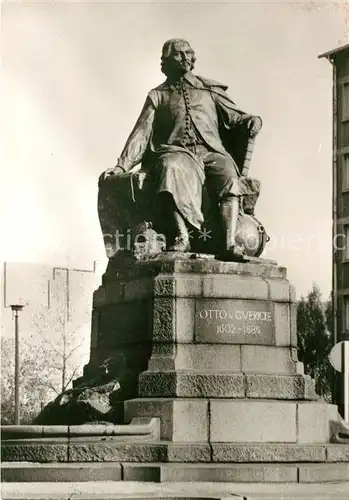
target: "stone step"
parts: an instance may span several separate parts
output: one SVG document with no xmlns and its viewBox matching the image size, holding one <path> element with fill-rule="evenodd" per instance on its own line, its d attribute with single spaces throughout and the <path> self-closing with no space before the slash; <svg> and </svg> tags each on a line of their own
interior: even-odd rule
<svg viewBox="0 0 349 500">
<path fill-rule="evenodd" d="M 238 464 L 150 463 L 113 462 L 93 463 L 82 462 L 62 464 L 56 463 L 49 464 L 27 463 L 2 463 L 2 482 L 29 482 L 114 481 L 167 482 L 211 482 L 264 483 L 308 483 L 349 482 L 349 463 L 303 464 L 268 464 L 264 463 L 244 464 Z"/>
<path fill-rule="evenodd" d="M 187 500 L 191 499 L 202 500 L 298 500 L 349 500 L 349 483 L 290 483 L 286 484 L 274 483 L 211 483 L 207 482 L 177 483 L 160 483 L 125 481 L 108 481 L 102 482 L 91 481 L 87 482 L 70 482 L 60 483 L 56 482 L 2 483 L 2 500 L 68 500 L 147 500 L 152 499 L 163 500 Z"/>
<path fill-rule="evenodd" d="M 1 440 L 32 439 L 38 439 L 42 438 L 47 439 L 55 438 L 92 437 L 98 437 L 113 436 L 114 439 L 118 438 L 120 441 L 135 440 L 150 440 L 159 438 L 159 421 L 155 418 L 134 418 L 129 424 L 117 425 L 111 423 L 103 424 L 62 425 L 2 425 L 0 428 Z"/>
<path fill-rule="evenodd" d="M 99 462 L 95 463 L 40 463 L 2 462 L 1 473 L 2 482 L 76 482 L 99 481 L 122 481 L 121 464 L 112 462 L 108 463 Z"/>
<path fill-rule="evenodd" d="M 123 480 L 139 481 L 168 482 L 205 481 L 209 482 L 270 483 L 309 483 L 316 482 L 349 481 L 349 463 L 333 464 L 222 464 L 156 464 L 122 463 L 123 471 Z"/>
<path fill-rule="evenodd" d="M 58 462 L 62 464 L 88 462 L 100 463 L 141 462 L 198 463 L 284 463 L 349 463 L 349 445 L 343 444 L 318 444 L 312 445 L 304 444 L 266 443 L 265 444 L 251 443 L 175 443 L 167 441 L 149 442 L 121 442 L 113 437 L 103 437 L 97 438 L 80 437 L 67 440 L 27 439 L 2 441 L 2 460 L 9 463 L 32 462 L 51 463 Z"/>
<path fill-rule="evenodd" d="M 139 378 L 139 397 L 168 397 L 191 398 L 252 398 L 290 400 L 318 400 L 315 390 L 314 382 L 309 376 L 300 374 L 296 375 L 254 374 L 201 371 L 177 370 L 175 371 L 147 371 L 142 373 Z"/>
</svg>

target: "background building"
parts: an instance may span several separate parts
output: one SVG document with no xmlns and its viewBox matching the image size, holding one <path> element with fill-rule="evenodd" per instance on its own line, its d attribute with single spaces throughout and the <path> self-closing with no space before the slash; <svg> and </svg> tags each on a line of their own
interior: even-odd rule
<svg viewBox="0 0 349 500">
<path fill-rule="evenodd" d="M 349 340 L 349 44 L 320 55 L 320 58 L 325 57 L 331 62 L 333 69 L 333 198 L 332 214 L 333 220 L 332 285 L 334 321 L 333 328 L 333 343 L 343 340 Z M 343 416 L 343 405 L 342 382 L 339 377 L 335 377 L 335 383 L 333 389 L 334 401 L 338 403 Z"/>
<path fill-rule="evenodd" d="M 57 310 L 63 311 L 67 321 L 71 322 L 75 328 L 90 329 L 89 325 L 92 303 L 92 293 L 99 286 L 100 275 L 96 270 L 96 262 L 91 263 L 91 267 L 79 269 L 33 263 L 4 262 L 2 272 L 1 331 L 2 337 L 13 336 L 13 322 L 10 304 L 21 304 L 25 306 L 21 314 L 21 325 L 22 335 L 25 337 L 37 327 L 36 317 L 40 313 L 48 311 L 57 312 Z"/>
<path fill-rule="evenodd" d="M 323 54 L 318 57 L 325 57 L 332 63 L 333 69 L 333 284 L 334 326 L 334 343 L 340 340 L 349 339 L 349 44 Z"/>
</svg>

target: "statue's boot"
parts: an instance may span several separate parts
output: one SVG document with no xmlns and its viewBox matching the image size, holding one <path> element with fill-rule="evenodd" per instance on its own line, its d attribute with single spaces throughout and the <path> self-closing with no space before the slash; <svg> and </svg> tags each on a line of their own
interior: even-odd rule
<svg viewBox="0 0 349 500">
<path fill-rule="evenodd" d="M 166 250 L 176 252 L 186 252 L 190 250 L 189 233 L 184 219 L 178 210 L 173 198 L 168 192 L 162 192 L 157 203 L 157 232 L 162 232 L 166 238 Z"/>
<path fill-rule="evenodd" d="M 239 209 L 239 197 L 235 196 L 231 196 L 222 200 L 220 207 L 220 211 L 222 224 L 225 237 L 225 248 L 222 252 L 221 257 L 225 260 L 245 260 L 246 257 L 244 247 L 240 245 L 236 242 L 236 235 L 238 223 Z"/>
<path fill-rule="evenodd" d="M 168 246 L 167 251 L 181 252 L 185 252 L 190 251 L 190 243 L 188 229 L 186 225 L 185 221 L 181 214 L 176 210 L 172 211 L 173 226 L 174 230 L 173 235 L 174 233 L 174 238 Z"/>
</svg>

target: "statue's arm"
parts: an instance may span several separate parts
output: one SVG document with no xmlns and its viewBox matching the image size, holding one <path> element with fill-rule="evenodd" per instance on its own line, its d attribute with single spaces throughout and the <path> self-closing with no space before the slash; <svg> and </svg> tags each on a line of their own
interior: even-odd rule
<svg viewBox="0 0 349 500">
<path fill-rule="evenodd" d="M 253 137 L 259 132 L 262 126 L 262 120 L 260 117 L 249 114 L 239 109 L 229 97 L 225 91 L 221 89 L 212 89 L 211 91 L 214 97 L 220 119 L 225 128 L 231 128 L 237 125 L 242 125 L 247 127 Z"/>
<path fill-rule="evenodd" d="M 152 132 L 156 107 L 153 99 L 148 95 L 139 117 L 130 135 L 127 140 L 124 148 L 117 162 L 117 167 L 121 168 L 126 172 L 136 165 L 141 162 L 147 148 Z"/>
</svg>

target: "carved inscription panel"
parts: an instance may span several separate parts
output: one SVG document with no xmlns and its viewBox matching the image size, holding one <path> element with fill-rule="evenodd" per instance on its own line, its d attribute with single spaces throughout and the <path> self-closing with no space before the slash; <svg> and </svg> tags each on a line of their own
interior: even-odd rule
<svg viewBox="0 0 349 500">
<path fill-rule="evenodd" d="M 221 299 L 210 300 L 206 299 L 196 300 L 195 321 L 195 337 L 197 342 L 204 342 L 238 344 L 253 344 L 274 345 L 274 316 L 272 303 L 264 301 Z"/>
</svg>

